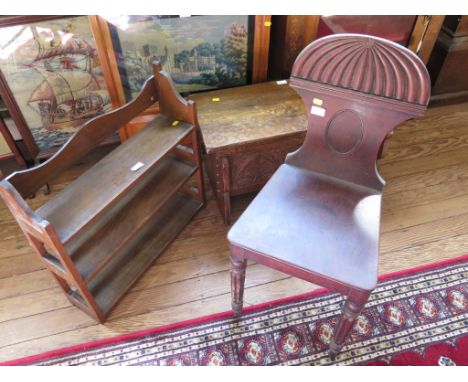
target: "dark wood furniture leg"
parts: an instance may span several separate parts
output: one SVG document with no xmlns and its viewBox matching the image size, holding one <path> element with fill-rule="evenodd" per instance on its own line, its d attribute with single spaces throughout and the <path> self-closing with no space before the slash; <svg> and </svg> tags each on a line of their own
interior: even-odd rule
<svg viewBox="0 0 468 382">
<path fill-rule="evenodd" d="M 205 161 L 208 178 L 212 187 L 218 207 L 222 215 L 225 226 L 230 224 L 231 210 L 231 192 L 230 169 L 229 158 L 225 156 L 209 155 L 205 155 Z"/>
<path fill-rule="evenodd" d="M 243 299 L 245 280 L 245 276 L 247 261 L 244 259 L 240 259 L 235 257 L 231 254 L 230 261 L 231 259 L 231 286 L 232 308 L 235 317 L 239 317 L 241 314 L 243 306 Z"/>
<path fill-rule="evenodd" d="M 4 135 L 3 136 L 8 146 L 12 152 L 18 164 L 22 167 L 26 167 L 27 165 L 26 161 L 21 152 L 10 131 L 9 130 L 2 117 L 0 115 L 0 135 Z"/>
<path fill-rule="evenodd" d="M 354 300 L 352 297 L 348 297 L 343 308 L 341 317 L 336 328 L 334 336 L 330 344 L 329 351 L 329 355 L 333 360 L 340 351 L 344 344 L 353 326 L 356 319 L 359 315 L 363 309 L 368 299 L 370 292 L 361 295 L 353 301 Z"/>
<path fill-rule="evenodd" d="M 198 163 L 202 164 L 201 145 L 201 140 L 199 128 L 198 128 L 191 134 L 193 135 L 192 140 L 192 144 L 194 152 L 194 155 Z M 205 206 L 206 200 L 204 189 L 204 176 L 203 167 L 201 164 L 197 175 L 197 180 L 198 198 Z"/>
<path fill-rule="evenodd" d="M 223 157 L 221 161 L 222 172 L 223 186 L 223 197 L 222 195 L 223 215 L 224 221 L 226 225 L 230 225 L 231 217 L 231 201 L 230 188 L 231 190 L 230 183 L 230 168 L 229 161 L 227 157 Z"/>
</svg>

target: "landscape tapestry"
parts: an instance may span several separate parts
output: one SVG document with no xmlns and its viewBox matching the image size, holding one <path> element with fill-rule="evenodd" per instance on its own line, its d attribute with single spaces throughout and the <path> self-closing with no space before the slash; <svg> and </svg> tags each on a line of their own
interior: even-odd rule
<svg viewBox="0 0 468 382">
<path fill-rule="evenodd" d="M 151 74 L 151 63 L 156 60 L 160 62 L 165 70 L 171 74 L 178 91 L 185 94 L 204 90 L 244 85 L 248 83 L 249 51 L 249 16 L 193 16 L 189 17 L 169 16 L 124 16 L 108 18 L 118 65 L 127 100 L 135 97 L 144 82 Z"/>
</svg>

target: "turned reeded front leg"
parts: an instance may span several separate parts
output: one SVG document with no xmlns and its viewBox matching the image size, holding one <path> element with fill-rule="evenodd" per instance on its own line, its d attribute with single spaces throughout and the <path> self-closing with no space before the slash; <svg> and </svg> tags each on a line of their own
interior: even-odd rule
<svg viewBox="0 0 468 382">
<path fill-rule="evenodd" d="M 239 317 L 241 315 L 243 304 L 243 299 L 245 278 L 245 274 L 247 262 L 245 259 L 241 260 L 231 256 L 231 286 L 232 308 L 235 317 Z"/>
<path fill-rule="evenodd" d="M 356 319 L 363 309 L 367 301 L 369 295 L 361 298 L 356 302 L 352 301 L 348 298 L 344 306 L 340 319 L 336 328 L 334 336 L 330 344 L 329 351 L 329 355 L 333 360 L 339 352 L 343 346 L 354 324 L 355 319 Z"/>
</svg>

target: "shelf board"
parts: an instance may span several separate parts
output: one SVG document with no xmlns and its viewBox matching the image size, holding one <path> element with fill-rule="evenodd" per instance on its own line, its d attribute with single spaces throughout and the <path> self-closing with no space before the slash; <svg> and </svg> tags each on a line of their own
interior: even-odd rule
<svg viewBox="0 0 468 382">
<path fill-rule="evenodd" d="M 118 301 L 140 276 L 164 250 L 191 219 L 202 206 L 201 202 L 187 197 L 177 192 L 159 211 L 126 245 L 88 285 L 91 292 L 104 315 L 108 314 Z"/>
<path fill-rule="evenodd" d="M 194 173 L 198 167 L 167 156 L 159 164 L 156 171 L 151 174 L 146 182 L 135 193 L 133 189 L 131 195 L 132 199 L 127 202 L 124 208 L 120 208 L 99 230 L 90 230 L 71 241 L 66 246 L 68 252 L 82 277 L 88 282 L 120 251 L 133 236 L 137 235 L 139 231 Z"/>
<path fill-rule="evenodd" d="M 133 136 L 118 147 L 69 185 L 54 198 L 39 208 L 36 212 L 54 226 L 61 241 L 65 244 L 82 230 L 96 221 L 110 209 L 147 175 L 151 172 L 158 162 L 179 142 L 191 132 L 194 126 L 180 121 L 177 126 L 172 126 L 172 121 L 161 115 L 156 118 L 138 133 Z M 145 165 L 136 171 L 130 170 L 139 162 Z"/>
</svg>

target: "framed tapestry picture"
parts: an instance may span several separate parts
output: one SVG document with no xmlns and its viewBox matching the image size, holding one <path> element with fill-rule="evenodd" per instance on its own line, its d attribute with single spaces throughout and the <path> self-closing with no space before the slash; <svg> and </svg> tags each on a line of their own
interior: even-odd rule
<svg viewBox="0 0 468 382">
<path fill-rule="evenodd" d="M 88 119 L 111 110 L 111 104 L 101 66 L 93 33 L 87 16 L 64 17 L 50 16 L 23 16 L 0 19 L 0 92 L 25 140 L 34 158 L 37 154 L 56 150 Z"/>
<path fill-rule="evenodd" d="M 151 74 L 151 63 L 156 60 L 162 64 L 164 70 L 170 73 L 178 91 L 183 94 L 206 90 L 244 85 L 251 82 L 251 54 L 253 39 L 253 33 L 248 34 L 252 27 L 249 23 L 249 16 L 202 16 L 186 17 L 164 16 L 122 16 L 115 19 L 108 19 L 119 72 L 127 101 L 133 98 L 140 90 L 144 82 Z"/>
</svg>

